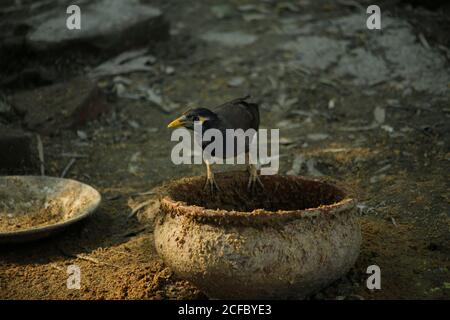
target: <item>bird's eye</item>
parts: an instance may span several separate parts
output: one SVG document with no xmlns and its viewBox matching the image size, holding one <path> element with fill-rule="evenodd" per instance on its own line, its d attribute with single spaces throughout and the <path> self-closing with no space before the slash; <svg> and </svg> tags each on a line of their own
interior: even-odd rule
<svg viewBox="0 0 450 320">
<path fill-rule="evenodd" d="M 193 118 L 192 118 L 194 122 L 195 122 L 199 121 L 199 117 L 197 116 L 193 116 Z"/>
</svg>

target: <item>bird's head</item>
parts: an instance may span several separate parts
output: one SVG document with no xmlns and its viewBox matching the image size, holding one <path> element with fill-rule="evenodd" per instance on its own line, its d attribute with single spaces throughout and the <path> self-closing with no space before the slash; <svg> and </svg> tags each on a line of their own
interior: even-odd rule
<svg viewBox="0 0 450 320">
<path fill-rule="evenodd" d="M 184 127 L 188 129 L 194 129 L 194 123 L 198 123 L 202 125 L 206 125 L 213 120 L 217 119 L 217 115 L 213 112 L 208 109 L 204 108 L 198 108 L 194 109 L 191 109 L 185 112 L 179 117 L 168 124 L 168 128 L 173 128 Z"/>
</svg>

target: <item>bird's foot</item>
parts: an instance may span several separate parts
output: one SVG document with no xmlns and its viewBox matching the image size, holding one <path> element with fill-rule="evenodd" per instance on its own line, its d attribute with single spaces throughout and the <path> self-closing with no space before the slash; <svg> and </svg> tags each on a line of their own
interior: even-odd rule
<svg viewBox="0 0 450 320">
<path fill-rule="evenodd" d="M 213 175 L 208 175 L 203 189 L 204 189 L 205 192 L 209 192 L 212 194 L 213 194 L 217 191 L 218 192 L 222 191 L 221 190 L 218 186 L 215 180 Z"/>
<path fill-rule="evenodd" d="M 247 189 L 253 193 L 255 193 L 256 192 L 258 187 L 262 190 L 264 190 L 264 186 L 257 172 L 256 167 L 253 166 L 248 169 L 250 175 L 249 178 L 248 182 Z"/>
</svg>

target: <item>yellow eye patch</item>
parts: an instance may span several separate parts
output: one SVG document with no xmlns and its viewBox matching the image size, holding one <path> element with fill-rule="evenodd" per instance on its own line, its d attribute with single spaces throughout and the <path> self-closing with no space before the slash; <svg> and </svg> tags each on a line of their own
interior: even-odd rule
<svg viewBox="0 0 450 320">
<path fill-rule="evenodd" d="M 201 123 L 203 123 L 207 120 L 209 119 L 206 117 L 199 116 L 199 120 L 197 120 Z"/>
</svg>

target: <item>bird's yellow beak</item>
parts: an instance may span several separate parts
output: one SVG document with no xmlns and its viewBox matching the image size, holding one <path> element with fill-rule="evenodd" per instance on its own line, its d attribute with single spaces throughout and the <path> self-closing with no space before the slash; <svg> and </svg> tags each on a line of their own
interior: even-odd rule
<svg viewBox="0 0 450 320">
<path fill-rule="evenodd" d="M 183 126 L 185 123 L 186 117 L 184 116 L 182 116 L 174 120 L 168 124 L 167 128 L 175 128 Z"/>
</svg>

